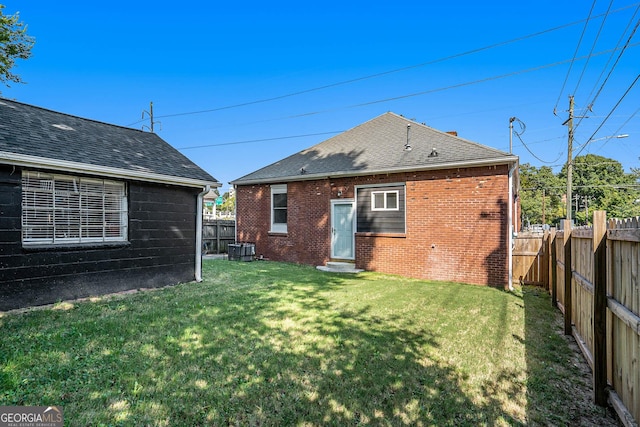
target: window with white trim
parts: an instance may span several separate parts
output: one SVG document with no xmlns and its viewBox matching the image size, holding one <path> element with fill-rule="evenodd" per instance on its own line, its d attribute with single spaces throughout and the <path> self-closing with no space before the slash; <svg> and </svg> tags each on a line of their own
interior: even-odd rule
<svg viewBox="0 0 640 427">
<path fill-rule="evenodd" d="M 22 172 L 22 241 L 24 245 L 41 244 L 58 244 L 126 241 L 128 232 L 128 216 L 126 186 L 124 182 L 27 171 Z"/>
<path fill-rule="evenodd" d="M 282 233 L 287 233 L 287 184 L 271 185 L 271 232 Z"/>
<path fill-rule="evenodd" d="M 399 193 L 396 189 L 391 191 L 375 191 L 371 192 L 371 209 L 374 211 L 399 211 Z"/>
</svg>

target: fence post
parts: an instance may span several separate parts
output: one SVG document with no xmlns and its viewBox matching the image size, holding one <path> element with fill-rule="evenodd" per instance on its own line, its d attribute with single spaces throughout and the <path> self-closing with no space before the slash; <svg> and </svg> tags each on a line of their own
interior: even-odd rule
<svg viewBox="0 0 640 427">
<path fill-rule="evenodd" d="M 217 218 L 216 223 L 216 252 L 217 254 L 221 253 L 220 248 L 220 224 L 221 220 Z"/>
<path fill-rule="evenodd" d="M 556 241 L 557 235 L 557 231 L 554 231 L 552 238 L 550 239 L 551 243 L 550 250 L 551 262 L 550 260 L 551 268 L 551 284 L 550 282 L 551 290 L 551 301 L 553 307 L 557 308 L 557 251 Z"/>
<path fill-rule="evenodd" d="M 606 320 L 607 298 L 606 292 L 607 276 L 606 235 L 607 231 L 606 216 L 606 211 L 593 211 L 593 278 L 594 282 L 593 309 L 593 380 L 594 402 L 600 406 L 607 406 L 607 351 Z"/>
<path fill-rule="evenodd" d="M 563 220 L 564 236 L 564 314 L 564 331 L 565 335 L 572 335 L 572 292 L 571 288 L 572 278 L 571 241 L 571 221 L 567 219 Z"/>
<path fill-rule="evenodd" d="M 544 230 L 542 243 L 541 248 L 542 253 L 541 268 L 541 276 L 540 278 L 544 285 L 545 290 L 550 291 L 549 274 L 549 251 L 550 231 Z"/>
</svg>

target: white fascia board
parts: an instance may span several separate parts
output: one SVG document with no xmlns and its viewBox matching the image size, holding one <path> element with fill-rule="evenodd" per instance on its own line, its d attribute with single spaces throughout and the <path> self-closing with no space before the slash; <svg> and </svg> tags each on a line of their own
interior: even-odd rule
<svg viewBox="0 0 640 427">
<path fill-rule="evenodd" d="M 408 172 L 414 172 L 432 170 L 454 169 L 486 166 L 511 165 L 518 162 L 518 156 L 507 157 L 460 162 L 444 163 L 429 165 L 424 165 L 417 167 L 403 167 L 380 170 L 348 171 L 336 171 L 329 173 L 308 174 L 282 177 L 256 179 L 252 180 L 241 180 L 231 181 L 230 184 L 235 185 L 245 185 L 300 181 L 314 180 L 328 178 L 336 178 L 375 175 Z"/>
<path fill-rule="evenodd" d="M 141 171 L 137 171 L 96 165 L 32 156 L 0 151 L 0 163 L 30 168 L 36 168 L 47 169 L 64 172 L 87 174 L 97 176 L 113 178 L 134 180 L 199 188 L 204 187 L 208 185 L 212 187 L 221 187 L 223 184 L 216 181 L 210 181 L 166 175 Z"/>
</svg>

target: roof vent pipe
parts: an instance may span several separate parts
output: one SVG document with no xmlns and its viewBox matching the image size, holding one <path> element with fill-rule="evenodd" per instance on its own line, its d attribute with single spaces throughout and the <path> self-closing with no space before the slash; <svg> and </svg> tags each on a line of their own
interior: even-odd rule
<svg viewBox="0 0 640 427">
<path fill-rule="evenodd" d="M 411 151 L 412 149 L 412 148 L 409 142 L 410 140 L 410 132 L 411 124 L 407 124 L 407 129 L 406 142 L 404 148 L 405 151 Z"/>
</svg>

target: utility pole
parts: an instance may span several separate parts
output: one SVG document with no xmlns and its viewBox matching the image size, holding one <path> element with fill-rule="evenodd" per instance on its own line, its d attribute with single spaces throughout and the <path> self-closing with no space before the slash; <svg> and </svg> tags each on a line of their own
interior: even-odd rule
<svg viewBox="0 0 640 427">
<path fill-rule="evenodd" d="M 141 119 L 142 118 L 143 120 L 146 112 L 149 116 L 150 122 L 150 126 L 142 125 L 143 130 L 146 126 L 150 131 L 152 133 L 154 133 L 154 125 L 156 122 L 154 121 L 153 106 L 153 102 L 150 102 L 150 107 L 149 111 L 143 110 Z"/>
<path fill-rule="evenodd" d="M 150 130 L 152 134 L 154 132 L 154 128 L 153 111 L 153 104 L 154 103 L 150 102 L 150 113 L 149 111 L 150 119 Z"/>
<path fill-rule="evenodd" d="M 567 166 L 567 170 L 566 209 L 567 213 L 566 217 L 570 222 L 572 218 L 572 173 L 573 165 L 572 158 L 573 136 L 574 100 L 573 95 L 569 95 L 569 118 L 563 124 L 568 124 L 568 143 Z"/>
<path fill-rule="evenodd" d="M 509 153 L 512 154 L 512 145 L 513 127 L 513 123 L 516 119 L 516 117 L 511 117 L 509 120 L 509 127 L 510 131 L 509 140 Z"/>
<path fill-rule="evenodd" d="M 543 225 L 546 224 L 545 205 L 546 197 L 545 190 L 543 187 L 542 192 L 542 198 L 543 196 L 542 203 L 542 223 Z"/>
</svg>

